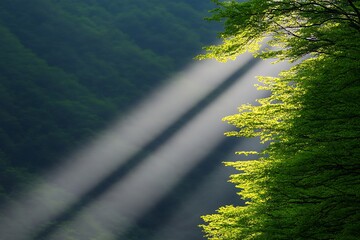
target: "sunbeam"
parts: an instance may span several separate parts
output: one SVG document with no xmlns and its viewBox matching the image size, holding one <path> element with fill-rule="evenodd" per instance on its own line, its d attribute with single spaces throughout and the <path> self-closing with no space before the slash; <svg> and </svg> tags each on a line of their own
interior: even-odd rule
<svg viewBox="0 0 360 240">
<path fill-rule="evenodd" d="M 96 139 L 66 160 L 66 164 L 53 171 L 45 177 L 49 182 L 63 190 L 64 194 L 52 196 L 46 184 L 39 184 L 22 195 L 18 202 L 6 205 L 0 218 L 0 231 L 6 239 L 35 239 L 62 239 L 67 233 L 58 227 L 65 224 L 78 232 L 80 239 L 88 239 L 92 232 L 89 228 L 87 220 L 88 216 L 96 216 L 96 219 L 108 234 L 110 240 L 130 230 L 133 225 L 158 205 L 192 170 L 199 166 L 213 149 L 219 147 L 223 141 L 222 134 L 227 128 L 220 120 L 223 116 L 233 113 L 240 103 L 252 102 L 265 94 L 254 90 L 255 75 L 276 75 L 280 69 L 286 68 L 283 64 L 272 65 L 267 61 L 254 60 L 249 53 L 241 57 L 240 61 L 224 64 L 208 61 L 198 63 L 179 74 L 167 85 L 156 91 L 131 112 L 117 121 Z M 57 202 L 51 209 L 41 205 L 41 199 L 53 199 Z M 22 222 L 21 230 L 11 222 Z"/>
<path fill-rule="evenodd" d="M 95 201 L 107 192 L 118 182 L 124 186 L 128 191 L 120 194 L 122 197 L 127 196 L 127 199 L 118 199 L 118 201 L 114 201 L 115 197 L 111 197 L 112 201 L 107 201 L 107 206 L 113 202 L 130 202 L 133 204 L 135 199 L 140 199 L 136 196 L 131 196 L 138 187 L 130 185 L 132 181 L 123 179 L 127 174 L 132 175 L 133 169 L 138 166 L 142 167 L 147 165 L 151 167 L 156 166 L 156 164 L 146 164 L 150 161 L 141 164 L 148 156 L 156 162 L 160 159 L 167 159 L 162 164 L 171 162 L 172 157 L 176 152 L 179 145 L 185 152 L 190 153 L 185 159 L 196 159 L 196 150 L 187 151 L 188 146 L 194 146 L 192 141 L 188 141 L 195 136 L 201 136 L 199 131 L 204 124 L 200 122 L 197 127 L 194 128 L 178 142 L 172 145 L 173 147 L 166 147 L 172 139 L 175 134 L 175 139 L 180 138 L 177 136 L 182 136 L 181 133 L 189 128 L 182 129 L 188 124 L 192 124 L 198 115 L 203 116 L 202 110 L 208 111 L 207 107 L 219 97 L 241 77 L 251 69 L 259 60 L 257 59 L 251 59 L 209 93 L 193 106 L 185 113 L 153 139 L 135 154 L 125 161 L 124 165 L 118 167 L 114 170 L 105 178 L 97 183 L 93 188 L 78 199 L 76 203 L 65 210 L 50 222 L 65 222 L 70 220 L 83 208 Z M 46 228 L 35 235 L 34 239 L 42 238 L 46 237 L 58 228 L 54 225 Z M 145 176 L 150 176 L 146 173 L 153 172 L 157 169 L 158 173 L 166 172 L 159 166 L 154 169 L 144 171 L 136 176 L 136 180 L 143 178 Z M 156 151 L 161 147 L 166 149 L 166 156 L 157 156 Z M 191 166 L 189 163 L 184 165 L 184 159 L 175 159 L 178 161 L 172 161 L 174 163 L 178 163 L 187 167 Z M 209 109 L 213 111 L 212 115 L 220 113 L 223 104 L 220 104 L 216 112 L 214 108 Z M 159 183 L 159 179 L 152 187 L 148 187 L 145 189 L 154 189 Z M 181 146 L 182 141 L 190 145 Z M 179 166 L 174 165 L 171 169 L 178 169 Z M 211 146 L 211 142 L 207 141 L 206 146 Z M 203 120 L 208 119 L 215 119 L 209 116 Z M 123 209 L 135 209 L 130 207 L 126 207 Z M 138 206 L 136 212 L 140 213 Z M 211 138 L 213 141 L 218 138 Z M 148 179 L 147 183 L 152 181 Z M 155 201 L 149 201 L 150 204 Z M 127 215 L 125 212 L 121 215 Z M 168 184 L 165 186 L 172 186 Z M 202 152 L 205 150 L 199 150 Z"/>
<path fill-rule="evenodd" d="M 98 200 L 92 199 L 91 207 L 87 209 L 87 213 L 90 213 L 111 232 L 116 228 L 116 233 L 122 235 L 121 231 L 126 233 L 127 228 L 132 226 L 135 221 L 162 199 L 167 192 L 171 191 L 184 175 L 196 167 L 200 160 L 205 158 L 219 143 L 219 137 L 225 129 L 219 124 L 218 120 L 225 114 L 230 114 L 229 110 L 234 109 L 235 100 L 241 96 L 242 101 L 248 102 L 250 99 L 244 96 L 261 97 L 262 93 L 256 92 L 252 85 L 254 82 L 246 82 L 242 81 L 229 92 L 225 92 L 217 102 L 203 112 L 202 113 L 197 105 L 191 109 L 198 109 L 189 113 L 196 112 L 198 116 L 183 130 L 173 138 L 161 144 L 161 148 L 148 157 L 145 162 L 133 169 L 126 178 L 121 181 L 112 188 L 100 195 Z M 84 234 L 89 234 L 89 228 L 86 223 L 86 219 L 87 215 L 80 215 L 74 222 L 72 228 L 79 229 L 84 229 Z M 110 209 L 127 220 L 118 224 L 105 209 Z M 256 71 L 250 71 L 245 78 L 252 76 Z M 48 236 L 49 232 L 44 232 L 41 236 Z M 60 240 L 63 236 L 59 233 L 57 235 Z M 259 65 L 257 71 L 265 65 Z M 210 93 L 210 97 L 217 94 Z M 235 77 L 240 77 L 236 73 Z M 112 181 L 113 184 L 118 181 Z M 188 115 L 185 119 L 189 119 Z M 70 212 L 74 212 L 73 208 Z"/>
</svg>

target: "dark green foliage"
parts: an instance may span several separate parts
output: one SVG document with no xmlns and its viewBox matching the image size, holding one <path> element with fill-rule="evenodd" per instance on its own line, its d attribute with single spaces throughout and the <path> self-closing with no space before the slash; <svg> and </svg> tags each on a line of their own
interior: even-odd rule
<svg viewBox="0 0 360 240">
<path fill-rule="evenodd" d="M 24 48 L 8 30 L 2 27 L 0 31 L 2 36 L 0 45 L 2 56 L 0 65 L 1 79 L 1 116 L 1 129 L 2 133 L 0 138 L 2 149 L 14 166 L 20 166 L 34 169 L 41 168 L 43 164 L 48 165 L 57 160 L 63 151 L 67 150 L 70 146 L 79 142 L 82 138 L 91 136 L 92 131 L 102 126 L 107 118 L 112 115 L 116 107 L 111 103 L 96 99 L 90 91 L 78 83 L 74 77 L 55 67 L 50 67 L 42 60 L 38 58 L 30 51 Z"/>
<path fill-rule="evenodd" d="M 173 72 L 182 68 L 194 55 L 201 45 L 209 43 L 214 34 L 214 28 L 210 29 L 203 21 L 210 4 L 205 1 L 195 6 L 186 2 L 150 1 L 104 1 L 36 0 L 32 1 L 12 0 L 0 1 L 0 150 L 2 154 L 0 171 L 2 188 L 6 194 L 17 185 L 21 185 L 21 173 L 25 176 L 27 171 L 40 172 L 60 163 L 61 159 L 90 138 L 116 116 L 121 116 L 123 112 L 163 81 Z"/>
<path fill-rule="evenodd" d="M 121 117 L 125 111 L 169 77 L 172 73 L 183 68 L 196 54 L 203 45 L 211 42 L 215 35 L 215 28 L 202 21 L 211 5 L 208 1 L 122 0 L 83 0 L 79 1 L 67 0 L 0 0 L 0 175 L 0 203 L 14 203 L 20 190 L 33 187 L 33 182 L 39 182 L 47 189 L 48 198 L 38 200 L 44 210 L 51 210 L 63 196 L 71 194 L 43 180 L 40 174 L 64 162 L 66 156 L 92 138 L 115 117 Z M 89 227 L 87 239 L 107 239 L 109 234 L 94 216 L 87 216 L 85 225 Z M 67 239 L 81 239 L 76 230 L 66 226 L 66 223 L 60 222 L 65 234 Z M 138 239 L 150 230 L 134 226 L 135 232 L 128 235 L 129 239 Z M 114 219 L 122 218 L 115 212 L 106 213 Z M 14 222 L 19 228 L 23 227 L 21 222 Z M 3 218 L 3 212 L 1 207 L 0 214 Z"/>
</svg>

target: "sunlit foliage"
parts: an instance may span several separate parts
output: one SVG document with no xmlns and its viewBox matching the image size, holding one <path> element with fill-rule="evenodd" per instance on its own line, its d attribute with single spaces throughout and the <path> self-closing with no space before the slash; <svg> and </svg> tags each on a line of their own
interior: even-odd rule
<svg viewBox="0 0 360 240">
<path fill-rule="evenodd" d="M 218 7 L 214 12 L 213 20 L 224 21 L 225 29 L 221 35 L 223 44 L 207 47 L 207 53 L 199 58 L 215 58 L 221 61 L 235 58 L 240 54 L 249 50 L 259 57 L 293 61 L 302 60 L 291 69 L 283 72 L 276 78 L 260 77 L 258 89 L 271 91 L 271 96 L 258 100 L 258 105 L 244 105 L 239 108 L 239 113 L 231 116 L 225 117 L 224 121 L 236 126 L 239 130 L 226 133 L 227 136 L 244 137 L 259 137 L 261 142 L 269 144 L 263 152 L 239 152 L 239 154 L 255 154 L 254 160 L 243 162 L 227 162 L 226 165 L 238 169 L 239 173 L 231 176 L 231 181 L 241 190 L 240 195 L 248 203 L 244 206 L 225 206 L 220 208 L 217 214 L 202 216 L 206 223 L 201 226 L 209 239 L 358 239 L 360 226 L 359 202 L 360 184 L 360 101 L 360 2 L 351 0 L 334 1 L 330 0 L 280 0 L 276 1 L 252 0 L 247 2 L 233 1 L 214 1 Z M 265 39 L 271 37 L 267 44 L 273 48 L 259 50 Z"/>
</svg>

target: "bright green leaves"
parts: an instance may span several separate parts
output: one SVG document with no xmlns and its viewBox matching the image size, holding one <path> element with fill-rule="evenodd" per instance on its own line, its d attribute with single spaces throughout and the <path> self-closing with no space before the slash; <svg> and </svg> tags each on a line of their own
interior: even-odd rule
<svg viewBox="0 0 360 240">
<path fill-rule="evenodd" d="M 299 85 L 292 82 L 292 78 L 290 77 L 296 69 L 293 69 L 288 72 L 284 72 L 281 78 L 263 77 L 258 78 L 262 85 L 258 85 L 258 90 L 266 90 L 272 93 L 269 97 L 257 100 L 259 104 L 257 107 L 249 104 L 245 104 L 239 107 L 239 113 L 235 115 L 225 117 L 222 119 L 232 125 L 236 126 L 239 130 L 226 133 L 227 136 L 250 137 L 260 137 L 260 141 L 264 143 L 268 141 L 274 140 L 288 128 L 290 120 L 296 117 L 297 113 L 292 111 L 301 108 L 299 97 L 303 91 Z"/>
<path fill-rule="evenodd" d="M 345 0 L 337 1 L 321 0 L 317 1 L 305 0 L 280 0 L 276 1 L 252 0 L 244 3 L 237 1 L 215 1 L 219 8 L 214 11 L 213 20 L 224 20 L 223 44 L 207 48 L 208 53 L 199 58 L 213 57 L 221 61 L 234 58 L 245 51 L 252 51 L 260 57 L 294 61 L 298 59 L 304 59 L 290 70 L 282 72 L 277 78 L 269 77 L 260 77 L 257 89 L 271 92 L 269 97 L 257 100 L 258 104 L 254 105 L 246 104 L 239 107 L 239 113 L 224 118 L 223 120 L 236 127 L 236 131 L 226 132 L 227 136 L 259 138 L 262 143 L 268 143 L 268 147 L 262 152 L 241 151 L 237 154 L 258 155 L 259 159 L 224 163 L 235 168 L 240 172 L 231 176 L 231 182 L 241 189 L 240 196 L 247 202 L 245 206 L 228 206 L 220 208 L 216 214 L 202 217 L 207 224 L 201 225 L 208 239 L 357 239 L 360 220 L 360 204 L 358 200 L 360 196 L 360 102 L 360 11 L 359 1 Z M 259 45 L 266 36 L 272 39 L 266 43 L 274 48 L 260 51 Z"/>
<path fill-rule="evenodd" d="M 252 210 L 252 206 L 251 205 L 246 208 L 242 207 L 226 206 L 219 209 L 217 214 L 205 216 L 204 215 L 203 220 L 209 224 L 205 225 L 202 225 L 205 231 L 210 234 L 205 235 L 208 239 L 215 240 L 225 240 L 242 239 L 246 240 L 255 239 L 261 235 L 261 231 L 259 227 L 261 223 L 262 219 L 257 217 Z"/>
<path fill-rule="evenodd" d="M 214 58 L 220 61 L 224 61 L 235 58 L 240 54 L 246 51 L 255 52 L 259 51 L 259 44 L 267 37 L 273 38 L 268 44 L 283 50 L 269 50 L 260 54 L 264 57 L 275 56 L 280 59 L 288 59 L 293 61 L 302 57 L 310 53 L 319 54 L 323 53 L 332 54 L 337 53 L 338 45 L 344 46 L 342 39 L 348 40 L 354 34 L 358 34 L 360 30 L 360 15 L 357 14 L 358 8 L 354 7 L 359 4 L 357 2 L 351 5 L 352 1 L 335 1 L 321 0 L 317 1 L 283 0 L 276 1 L 254 0 L 245 2 L 232 0 L 233 1 L 221 1 L 215 0 L 214 2 L 218 5 L 217 9 L 213 10 L 214 15 L 209 20 L 224 21 L 224 30 L 220 35 L 224 44 L 210 46 L 206 48 L 207 54 L 201 55 L 199 59 L 208 58 Z M 339 31 L 343 34 L 334 34 Z"/>
</svg>

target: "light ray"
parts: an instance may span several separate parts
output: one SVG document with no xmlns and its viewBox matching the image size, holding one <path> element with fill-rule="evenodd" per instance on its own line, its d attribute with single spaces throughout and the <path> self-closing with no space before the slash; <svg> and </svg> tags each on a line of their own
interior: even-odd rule
<svg viewBox="0 0 360 240">
<path fill-rule="evenodd" d="M 161 222 L 162 224 L 157 230 L 154 235 L 147 238 L 148 240 L 165 239 L 179 240 L 200 239 L 202 236 L 201 229 L 197 226 L 203 223 L 200 218 L 200 216 L 214 213 L 219 207 L 227 205 L 242 205 L 243 203 L 240 198 L 236 193 L 240 190 L 235 188 L 233 184 L 227 183 L 232 186 L 230 187 L 226 185 L 230 175 L 234 173 L 233 168 L 229 169 L 219 165 L 218 168 L 206 176 L 206 180 L 199 182 L 196 191 L 192 191 L 193 194 L 188 195 L 189 197 L 180 201 L 175 207 L 178 209 L 166 219 Z M 234 151 L 229 153 L 227 157 L 222 161 L 233 161 L 244 160 L 250 157 L 240 156 L 235 156 L 233 152 L 240 150 L 253 150 L 258 151 L 265 147 L 256 139 L 244 139 L 242 138 L 234 149 Z M 284 63 L 275 65 L 271 68 L 265 65 L 259 66 L 257 67 L 261 67 L 253 70 L 261 73 L 261 75 L 271 76 L 275 76 L 282 70 L 290 68 L 290 64 Z M 260 97 L 264 97 L 268 94 L 263 95 L 249 91 L 248 94 L 252 96 L 252 100 Z M 243 101 L 239 101 L 240 105 Z M 235 112 L 228 114 L 234 114 Z M 122 238 L 116 238 L 119 240 Z"/>
<path fill-rule="evenodd" d="M 51 183 L 51 187 L 58 186 L 61 191 L 51 191 L 47 184 L 40 184 L 24 194 L 18 202 L 6 206 L 0 217 L 0 229 L 2 236 L 8 239 L 28 239 L 31 234 L 38 236 L 52 236 L 55 232 L 59 240 L 65 233 L 52 226 L 45 226 L 52 220 L 73 220 L 69 226 L 81 234 L 89 234 L 87 219 L 89 215 L 99 217 L 98 221 L 108 233 L 108 238 L 116 238 L 112 234 L 120 230 L 125 231 L 139 218 L 156 204 L 208 152 L 220 142 L 225 125 L 220 123 L 220 119 L 224 116 L 232 113 L 235 108 L 243 102 L 249 102 L 261 96 L 253 87 L 254 77 L 258 72 L 265 76 L 264 71 L 277 72 L 266 62 L 259 63 L 242 77 L 253 81 L 239 81 L 230 89 L 225 88 L 226 94 L 216 90 L 244 63 L 253 61 L 250 55 L 244 55 L 241 60 L 230 64 L 221 64 L 210 61 L 196 64 L 173 79 L 170 84 L 155 92 L 133 111 L 118 121 L 102 133 L 99 137 L 69 158 L 64 165 L 48 174 L 47 179 Z M 176 132 L 166 138 L 160 147 L 153 148 L 149 147 L 156 139 L 173 126 L 178 120 L 187 115 L 191 121 L 187 120 Z M 141 153 L 142 161 L 130 166 L 131 171 L 124 172 L 121 178 L 111 178 L 114 169 L 120 169 L 128 164 L 128 160 L 133 158 Z M 65 213 L 70 212 L 74 207 L 81 206 L 81 214 L 68 217 Z M 211 104 L 211 97 L 220 98 L 207 109 L 202 109 L 195 103 Z M 103 189 L 104 185 L 100 184 L 110 176 L 110 185 Z M 45 206 L 40 204 L 45 199 L 57 202 Z M 119 212 L 116 219 L 109 217 L 111 212 Z M 147 156 L 143 149 L 153 151 L 151 155 Z M 90 201 L 86 200 L 95 193 L 96 197 Z M 196 114 L 200 110 L 204 111 L 200 114 Z M 124 216 L 124 221 L 119 217 Z"/>
<path fill-rule="evenodd" d="M 229 89 L 215 102 L 209 107 L 199 114 L 172 138 L 167 140 L 162 147 L 153 153 L 140 165 L 135 168 L 125 177 L 119 182 L 112 186 L 97 199 L 90 204 L 86 209 L 86 214 L 79 214 L 70 225 L 72 229 L 83 229 L 84 238 L 88 237 L 89 231 L 89 227 L 86 220 L 88 215 L 96 216 L 97 221 L 99 221 L 110 235 L 113 231 L 116 236 L 121 232 L 126 232 L 140 216 L 150 209 L 176 185 L 197 163 L 221 141 L 221 137 L 226 128 L 226 124 L 221 124 L 220 119 L 227 114 L 231 114 L 238 105 L 242 103 L 253 102 L 255 98 L 259 98 L 264 96 L 264 92 L 259 92 L 252 86 L 256 82 L 254 75 L 260 71 L 264 73 L 266 69 L 272 73 L 280 69 L 280 64 L 276 68 L 269 68 L 269 62 L 262 62 L 242 76 L 245 79 L 254 79 L 251 81 L 239 81 L 234 87 Z M 116 212 L 116 216 L 122 216 L 124 220 L 120 222 L 116 219 L 109 212 Z M 56 235 L 60 239 L 64 237 L 63 233 L 55 231 Z"/>
<path fill-rule="evenodd" d="M 103 178 L 114 168 L 120 165 L 133 154 L 137 152 L 147 143 L 186 111 L 195 103 L 201 99 L 210 91 L 216 88 L 222 81 L 239 67 L 240 63 L 236 62 L 232 64 L 220 64 L 213 61 L 199 63 L 176 76 L 170 84 L 155 92 L 133 111 L 102 133 L 99 137 L 72 156 L 66 162 L 67 164 L 53 171 L 46 177 L 52 186 L 57 186 L 68 191 L 60 195 L 56 192 L 50 190 L 47 184 L 41 184 L 23 195 L 19 201 L 4 208 L 1 215 L 0 224 L 0 229 L 3 234 L 7 233 L 13 239 L 21 239 L 35 228 L 44 224 L 72 203 L 76 202 L 79 197 L 93 187 L 99 180 Z M 48 207 L 38 204 L 44 198 L 58 202 Z M 21 223 L 22 227 L 12 225 L 12 223 Z M 244 59 L 250 59 L 249 55 Z"/>
<path fill-rule="evenodd" d="M 224 81 L 215 89 L 209 93 L 200 101 L 193 106 L 184 114 L 164 130 L 135 154 L 127 160 L 123 166 L 117 168 L 110 173 L 103 179 L 98 182 L 91 190 L 81 196 L 77 201 L 77 202 L 66 209 L 59 215 L 51 220 L 51 222 L 66 222 L 74 218 L 76 214 L 110 190 L 116 182 L 126 182 L 125 186 L 129 186 L 128 182 L 125 178 L 126 174 L 132 172 L 134 168 L 143 163 L 148 154 L 156 155 L 156 152 L 159 148 L 167 145 L 167 141 L 171 142 L 171 138 L 176 134 L 180 135 L 186 125 L 193 122 L 199 114 L 203 115 L 202 112 L 205 109 L 227 90 L 242 76 L 248 72 L 259 60 L 257 59 L 251 59 Z M 33 239 L 46 238 L 54 232 L 58 226 L 53 225 L 48 227 L 36 234 Z M 125 193 L 121 195 L 126 196 L 130 194 Z M 138 208 L 136 212 L 140 212 Z M 185 139 L 190 139 L 190 135 L 189 137 Z M 154 156 L 150 156 L 151 159 Z"/>
</svg>

